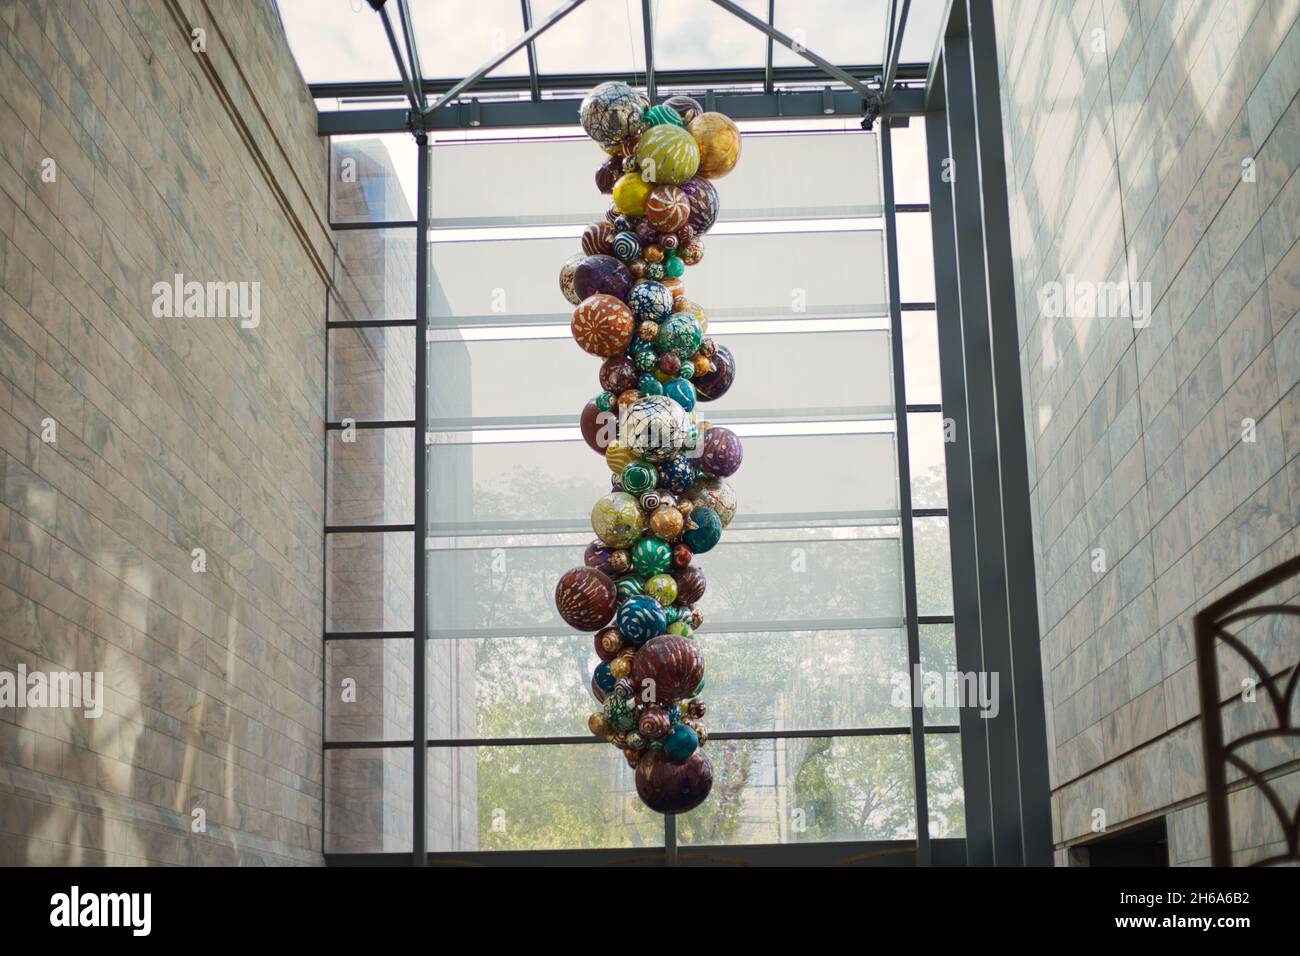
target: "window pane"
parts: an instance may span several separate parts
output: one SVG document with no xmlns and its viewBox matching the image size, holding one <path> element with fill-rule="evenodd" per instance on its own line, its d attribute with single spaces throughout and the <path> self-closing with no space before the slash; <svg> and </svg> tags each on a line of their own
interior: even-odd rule
<svg viewBox="0 0 1300 956">
<path fill-rule="evenodd" d="M 647 809 L 636 796 L 633 772 L 620 751 L 602 741 L 589 744 L 533 746 L 429 747 L 428 774 L 428 835 L 430 851 L 446 851 L 663 847 L 663 817 Z"/>
<path fill-rule="evenodd" d="M 895 204 L 929 204 L 929 168 L 924 121 L 914 116 L 908 126 L 891 128 L 890 135 L 893 151 Z"/>
<path fill-rule="evenodd" d="M 908 415 L 908 439 L 912 489 L 912 504 L 915 509 L 946 508 L 946 472 L 943 416 L 938 413 L 913 413 Z"/>
<path fill-rule="evenodd" d="M 914 519 L 916 572 L 919 615 L 924 616 L 952 615 L 952 572 L 947 517 L 923 517 Z"/>
<path fill-rule="evenodd" d="M 879 230 L 707 235 L 704 264 L 692 268 L 687 286 L 689 297 L 704 306 L 710 318 L 803 319 L 827 316 L 884 314 L 883 257 Z M 432 243 L 431 324 L 437 327 L 525 324 L 569 324 L 573 313 L 558 293 L 559 266 L 575 251 L 575 237 L 443 242 Z"/>
<path fill-rule="evenodd" d="M 380 20 L 368 3 L 322 3 L 317 0 L 276 0 L 286 36 L 305 82 L 312 83 L 398 79 L 397 67 Z"/>
<path fill-rule="evenodd" d="M 936 319 L 933 311 L 918 312 L 908 311 L 902 313 L 904 346 L 905 379 L 906 401 L 912 405 L 941 403 L 941 383 Z"/>
<path fill-rule="evenodd" d="M 412 823 L 411 819 L 413 751 L 407 748 L 327 750 L 324 755 L 325 792 L 325 853 L 412 852 Z"/>
<path fill-rule="evenodd" d="M 892 417 L 891 355 L 886 331 L 822 331 L 751 334 L 728 333 L 719 329 L 716 338 L 744 363 L 718 410 L 704 402 L 697 409 L 719 420 L 800 421 L 825 418 L 861 420 Z M 439 330 L 430 344 L 431 424 L 436 429 L 536 424 L 573 425 L 583 405 L 601 389 L 597 380 L 598 362 L 575 346 L 567 326 L 544 338 L 541 329 L 522 338 L 469 338 L 463 331 Z M 818 387 L 809 389 L 805 375 L 763 375 L 761 370 L 780 367 L 817 369 Z"/>
<path fill-rule="evenodd" d="M 359 137 L 333 137 L 330 141 L 330 219 L 332 223 L 344 223 L 411 220 L 415 219 L 418 157 L 414 139 L 406 132 Z"/>
<path fill-rule="evenodd" d="M 904 303 L 927 303 L 935 301 L 935 289 L 932 238 L 929 213 L 900 213 L 896 215 L 898 238 L 900 301 Z"/>
<path fill-rule="evenodd" d="M 331 297 L 329 315 L 331 321 L 351 321 L 413 319 L 415 315 L 415 250 L 416 232 L 414 228 L 336 230 L 333 234 L 339 259 L 336 269 L 337 300 Z"/>
<path fill-rule="evenodd" d="M 413 627 L 413 595 L 414 535 L 410 532 L 370 532 L 326 535 L 326 631 L 410 631 Z"/>
<path fill-rule="evenodd" d="M 414 395 L 415 329 L 411 327 L 378 327 L 374 328 L 338 328 L 329 330 L 329 419 L 334 422 L 350 416 L 354 421 L 414 420 Z"/>
<path fill-rule="evenodd" d="M 772 629 L 772 621 L 801 631 L 817 620 L 839 621 L 854 626 L 901 626 L 901 551 L 897 537 L 807 540 L 792 531 L 773 532 L 786 540 L 768 541 L 745 540 L 746 533 L 732 528 L 700 564 L 709 584 L 701 606 L 706 619 L 702 633 Z M 437 542 L 428 553 L 431 634 L 436 637 L 477 636 L 474 632 L 528 636 L 572 634 L 554 610 L 553 587 L 564 571 L 581 563 L 587 535 L 550 547 L 477 547 L 452 550 Z M 769 586 L 769 579 L 786 581 L 780 588 Z"/>
<path fill-rule="evenodd" d="M 966 833 L 960 735 L 952 733 L 926 735 L 926 779 L 930 834 L 932 838 L 964 837 Z"/>
<path fill-rule="evenodd" d="M 412 687 L 413 641 L 410 637 L 385 639 L 339 640 L 327 642 L 325 657 L 325 740 L 332 742 L 410 740 L 413 732 L 413 704 Z"/>
<path fill-rule="evenodd" d="M 709 741 L 704 749 L 715 771 L 712 793 L 700 807 L 677 818 L 677 834 L 680 845 L 701 845 L 909 839 L 916 835 L 914 779 L 909 735 L 890 736 L 786 739 L 753 741 Z"/>
<path fill-rule="evenodd" d="M 808 50 L 839 66 L 880 64 L 885 62 L 884 52 L 889 4 L 886 0 L 819 0 L 815 4 L 793 0 L 776 0 L 774 25 Z M 773 61 L 775 66 L 807 66 L 808 61 L 782 45 L 774 44 Z"/>
<path fill-rule="evenodd" d="M 379 429 L 358 429 L 352 432 L 350 441 L 343 440 L 348 433 L 341 430 L 327 431 L 327 472 L 328 478 L 327 525 L 385 525 L 408 524 L 414 522 L 414 428 L 383 428 Z"/>
<path fill-rule="evenodd" d="M 621 74 L 633 74 L 644 71 L 644 44 L 642 38 L 642 10 L 639 0 L 588 0 L 539 37 L 535 43 L 539 73 L 611 72 Z M 563 0 L 532 0 L 533 22 L 539 23 L 561 6 Z M 592 42 L 596 37 L 607 38 L 607 42 Z M 635 80 L 635 76 L 622 76 L 626 80 Z M 660 53 L 656 44 L 656 60 Z"/>
<path fill-rule="evenodd" d="M 429 473 L 430 488 L 429 517 L 431 531 L 473 533 L 512 530 L 582 531 L 590 528 L 592 503 L 609 492 L 611 475 L 603 460 L 582 441 L 439 443 L 430 446 Z M 886 520 L 897 513 L 893 436 L 889 434 L 789 435 L 744 435 L 745 460 L 743 495 L 732 528 L 808 521 L 810 516 L 825 516 L 827 520 Z"/>
<path fill-rule="evenodd" d="M 919 629 L 920 645 L 920 662 L 924 673 L 942 675 L 957 674 L 957 666 L 954 625 L 950 624 L 921 625 Z M 956 725 L 959 721 L 959 709 L 954 706 L 943 706 L 945 702 L 932 705 L 926 702 L 922 707 L 926 725 Z"/>
<path fill-rule="evenodd" d="M 473 2 L 419 2 L 411 4 L 412 27 L 423 71 L 430 78 L 460 78 L 471 73 L 487 61 L 500 54 L 524 32 L 521 4 L 515 0 L 473 0 Z M 526 53 L 521 50 L 491 72 L 492 76 L 525 75 L 528 71 Z"/>
</svg>

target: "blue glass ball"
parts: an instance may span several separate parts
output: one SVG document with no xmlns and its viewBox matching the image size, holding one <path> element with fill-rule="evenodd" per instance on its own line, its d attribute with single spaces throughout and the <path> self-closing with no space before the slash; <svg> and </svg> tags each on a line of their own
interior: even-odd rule
<svg viewBox="0 0 1300 956">
<path fill-rule="evenodd" d="M 638 379 L 637 390 L 644 395 L 661 395 L 665 393 L 664 384 L 659 381 L 657 377 L 652 374 L 644 374 Z"/>
<path fill-rule="evenodd" d="M 641 244 L 635 233 L 631 231 L 624 231 L 616 234 L 611 243 L 611 249 L 614 256 L 627 263 L 641 254 Z"/>
<path fill-rule="evenodd" d="M 712 508 L 697 508 L 691 511 L 690 517 L 697 527 L 684 532 L 682 540 L 693 553 L 698 554 L 711 550 L 720 540 L 723 528 L 720 516 Z"/>
<path fill-rule="evenodd" d="M 659 465 L 662 484 L 675 494 L 683 494 L 695 482 L 696 470 L 692 461 L 686 457 L 679 455 L 666 460 Z"/>
<path fill-rule="evenodd" d="M 672 292 L 660 282 L 649 280 L 636 283 L 628 294 L 627 304 L 639 322 L 648 320 L 658 322 L 672 313 L 674 298 Z"/>
<path fill-rule="evenodd" d="M 664 385 L 664 394 L 679 404 L 685 411 L 689 412 L 693 410 L 697 402 L 696 390 L 689 380 L 680 377 L 671 380 Z"/>
<path fill-rule="evenodd" d="M 602 661 L 594 670 L 593 679 L 594 684 L 607 694 L 612 692 L 617 682 L 610 670 L 609 662 Z"/>
<path fill-rule="evenodd" d="M 666 627 L 666 615 L 661 605 L 652 598 L 644 595 L 635 595 L 625 600 L 619 608 L 616 620 L 619 631 L 632 643 L 641 644 L 663 633 Z"/>
<path fill-rule="evenodd" d="M 698 736 L 692 728 L 684 724 L 676 723 L 669 734 L 663 738 L 663 748 L 668 757 L 675 762 L 680 763 L 686 760 L 698 749 L 699 743 Z"/>
</svg>

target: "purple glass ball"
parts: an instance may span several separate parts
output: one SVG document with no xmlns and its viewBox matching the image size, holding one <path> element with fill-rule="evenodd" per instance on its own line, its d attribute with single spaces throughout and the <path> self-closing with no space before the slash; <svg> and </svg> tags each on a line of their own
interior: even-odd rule
<svg viewBox="0 0 1300 956">
<path fill-rule="evenodd" d="M 680 186 L 687 196 L 691 210 L 687 223 L 694 231 L 697 238 L 706 233 L 716 221 L 719 213 L 719 201 L 716 189 L 707 178 L 696 176 Z"/>
<path fill-rule="evenodd" d="M 612 256 L 600 254 L 586 257 L 574 270 L 574 288 L 581 300 L 598 293 L 611 295 L 621 300 L 625 299 L 631 287 L 631 275 L 626 265 Z"/>
<path fill-rule="evenodd" d="M 658 234 L 654 226 L 644 219 L 642 219 L 636 223 L 635 229 L 635 233 L 644 246 L 655 242 Z"/>
<path fill-rule="evenodd" d="M 743 447 L 738 435 L 724 427 L 715 426 L 705 432 L 702 451 L 699 459 L 700 467 L 707 473 L 716 477 L 729 477 L 739 469 L 743 460 Z"/>
<path fill-rule="evenodd" d="M 719 345 L 712 359 L 714 370 L 703 375 L 696 376 L 693 381 L 698 399 L 702 401 L 713 401 L 723 396 L 732 385 L 735 375 L 735 363 L 731 352 L 724 346 Z"/>
<path fill-rule="evenodd" d="M 611 559 L 615 549 L 605 546 L 600 540 L 594 540 L 587 546 L 584 557 L 584 563 L 587 567 L 594 568 L 612 577 L 616 574 L 611 563 Z"/>
</svg>

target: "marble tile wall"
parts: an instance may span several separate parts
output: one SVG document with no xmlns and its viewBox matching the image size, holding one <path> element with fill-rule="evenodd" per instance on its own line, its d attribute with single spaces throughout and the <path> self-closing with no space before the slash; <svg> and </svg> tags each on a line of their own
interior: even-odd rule
<svg viewBox="0 0 1300 956">
<path fill-rule="evenodd" d="M 1206 856 L 1199 711 L 1191 621 L 1196 610 L 1300 550 L 1300 175 L 1300 1 L 1285 0 L 995 0 L 1038 578 L 1042 657 L 1047 693 L 1055 830 L 1059 847 L 1091 836 L 1091 812 L 1103 808 L 1110 828 L 1168 812 L 1174 862 L 1204 862 Z M 1139 318 L 1083 308 L 1062 316 L 1045 307 L 1044 289 L 1077 281 L 1135 283 L 1151 307 Z M 1258 853 L 1270 839 L 1250 797 L 1242 795 L 1244 854 Z"/>
</svg>

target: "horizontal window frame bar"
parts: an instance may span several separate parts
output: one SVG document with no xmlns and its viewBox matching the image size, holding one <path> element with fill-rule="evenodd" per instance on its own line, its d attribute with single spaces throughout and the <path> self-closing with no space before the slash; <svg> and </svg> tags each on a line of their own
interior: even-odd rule
<svg viewBox="0 0 1300 956">
<path fill-rule="evenodd" d="M 909 414 L 931 414 L 942 413 L 942 405 L 938 403 L 923 403 L 909 404 L 905 407 L 905 411 Z"/>
<path fill-rule="evenodd" d="M 944 507 L 942 508 L 912 508 L 912 518 L 925 518 L 948 517 L 948 509 Z"/>
<path fill-rule="evenodd" d="M 796 621 L 729 621 L 708 623 L 708 631 L 712 634 L 791 633 L 821 631 L 904 631 L 906 622 L 903 618 L 884 617 L 880 618 L 808 619 Z M 517 626 L 482 629 L 430 628 L 425 638 L 429 640 L 500 639 L 522 637 L 548 638 L 574 635 L 573 630 L 560 630 L 564 624 L 537 626 Z M 923 623 L 918 616 L 918 623 Z"/>
<path fill-rule="evenodd" d="M 369 320 L 344 320 L 330 321 L 326 323 L 327 330 L 336 330 L 378 328 L 399 328 L 406 327 L 415 328 L 419 323 L 414 319 L 373 319 Z"/>
<path fill-rule="evenodd" d="M 900 310 L 904 312 L 918 312 L 923 311 L 930 312 L 937 311 L 935 302 L 913 301 L 900 303 Z"/>
<path fill-rule="evenodd" d="M 416 229 L 418 225 L 418 220 L 378 220 L 370 221 L 343 222 L 330 222 L 330 229 L 337 231 L 348 231 L 394 229 Z"/>
<path fill-rule="evenodd" d="M 839 728 L 774 731 L 722 731 L 708 734 L 708 741 L 750 741 L 890 736 L 911 737 L 911 726 L 896 725 L 876 728 Z M 588 735 L 560 735 L 532 737 L 460 738 L 430 738 L 425 746 L 445 749 L 479 747 L 536 747 L 609 744 L 605 738 Z M 414 749 L 414 740 L 354 741 L 325 741 L 323 747 L 328 750 Z M 960 725 L 944 724 L 940 725 L 927 725 L 924 729 L 925 734 L 960 734 Z"/>
<path fill-rule="evenodd" d="M 338 641 L 369 640 L 404 639 L 415 640 L 415 630 L 405 630 L 403 631 L 325 631 L 324 636 L 325 642 Z"/>
<path fill-rule="evenodd" d="M 413 418 L 406 420 L 352 420 L 350 427 L 359 430 L 404 429 L 415 430 L 417 423 Z M 335 431 L 342 430 L 346 427 L 342 420 L 337 421 L 327 421 L 325 426 L 327 431 Z"/>
<path fill-rule="evenodd" d="M 352 525 L 326 525 L 324 529 L 325 534 L 375 534 L 415 532 L 415 523 L 404 524 Z"/>
<path fill-rule="evenodd" d="M 930 203 L 900 203 L 895 205 L 895 212 L 901 214 L 921 214 L 930 212 Z"/>
</svg>

